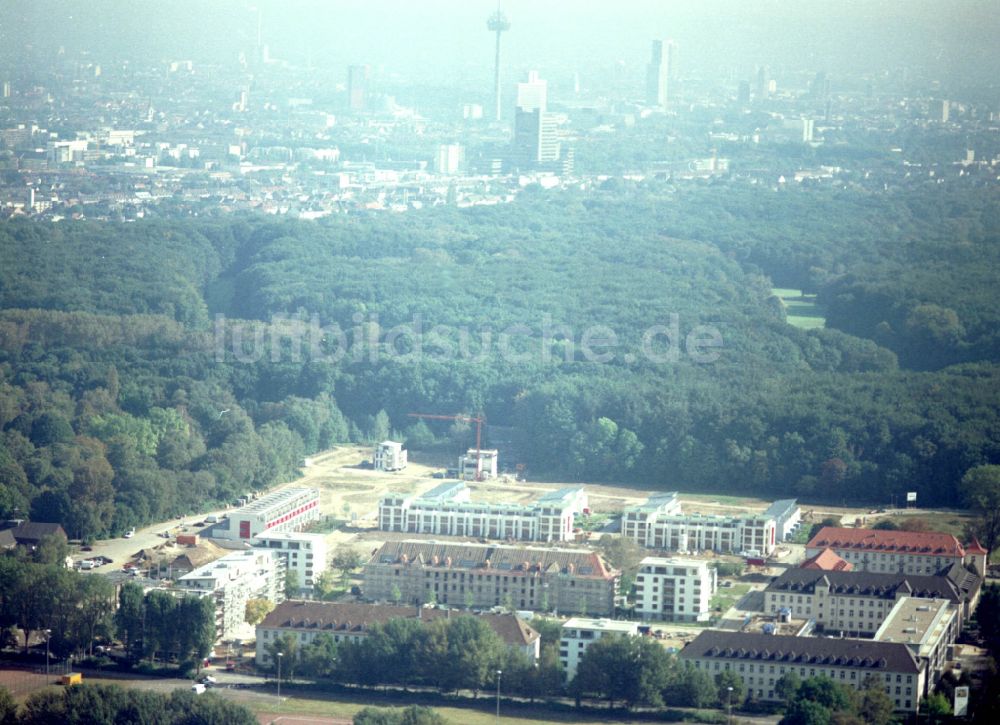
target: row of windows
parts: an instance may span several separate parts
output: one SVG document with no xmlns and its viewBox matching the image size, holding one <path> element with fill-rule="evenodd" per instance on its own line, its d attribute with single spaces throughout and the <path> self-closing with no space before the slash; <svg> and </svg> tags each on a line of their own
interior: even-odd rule
<svg viewBox="0 0 1000 725">
<path fill-rule="evenodd" d="M 756 667 L 758 673 L 765 673 L 765 668 L 768 668 L 766 674 L 776 674 L 780 675 L 798 670 L 799 677 L 805 677 L 808 668 L 808 677 L 814 677 L 817 673 L 817 668 L 795 667 L 790 667 L 783 665 L 745 663 L 740 662 L 738 668 L 734 667 L 733 671 L 753 673 Z M 703 663 L 706 670 L 727 671 L 731 669 L 729 661 L 721 661 L 704 662 L 694 659 L 694 665 L 696 669 L 701 669 Z M 904 682 L 904 675 L 897 673 L 884 673 L 884 680 L 888 683 L 892 682 L 894 676 L 896 684 Z M 858 671 L 839 669 L 839 679 L 845 679 L 856 680 Z M 832 679 L 838 679 L 829 674 L 829 668 L 819 668 L 819 674 L 828 676 Z M 905 677 L 905 683 L 913 685 L 913 675 L 908 673 Z M 849 677 L 844 676 L 849 671 Z"/>
</svg>

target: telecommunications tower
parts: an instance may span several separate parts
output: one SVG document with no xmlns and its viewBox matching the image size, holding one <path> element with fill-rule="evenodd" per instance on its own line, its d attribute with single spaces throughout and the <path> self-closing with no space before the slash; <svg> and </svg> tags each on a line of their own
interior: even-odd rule
<svg viewBox="0 0 1000 725">
<path fill-rule="evenodd" d="M 501 120 L 501 92 L 500 73 L 501 51 L 501 37 L 502 33 L 510 29 L 511 25 L 509 21 L 500 8 L 500 0 L 498 0 L 496 12 L 490 16 L 487 22 L 487 29 L 496 34 L 495 52 L 494 92 L 495 98 L 495 117 L 497 121 Z"/>
</svg>

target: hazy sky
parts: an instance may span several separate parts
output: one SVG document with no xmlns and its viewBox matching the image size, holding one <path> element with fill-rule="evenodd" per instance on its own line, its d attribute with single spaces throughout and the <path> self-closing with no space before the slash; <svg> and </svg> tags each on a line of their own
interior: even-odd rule
<svg viewBox="0 0 1000 725">
<path fill-rule="evenodd" d="M 836 72 L 908 67 L 947 79 L 975 74 L 995 78 L 1000 64 L 998 0 L 511 0 L 504 0 L 503 7 L 513 26 L 504 37 L 506 64 L 511 73 L 531 66 L 552 71 L 608 69 L 618 63 L 638 69 L 646 62 L 650 38 L 661 36 L 676 40 L 682 74 L 700 74 L 732 69 L 744 74 L 755 65 Z M 440 77 L 443 82 L 458 75 L 488 77 L 492 62 L 492 39 L 484 23 L 497 4 L 489 0 L 95 0 L 4 0 L 0 5 L 0 42 L 9 63 L 25 57 L 20 51 L 28 42 L 41 52 L 63 46 L 70 52 L 86 48 L 129 56 L 227 61 L 255 44 L 257 7 L 262 10 L 264 39 L 276 57 L 337 67 L 364 61 L 392 73 Z"/>
</svg>

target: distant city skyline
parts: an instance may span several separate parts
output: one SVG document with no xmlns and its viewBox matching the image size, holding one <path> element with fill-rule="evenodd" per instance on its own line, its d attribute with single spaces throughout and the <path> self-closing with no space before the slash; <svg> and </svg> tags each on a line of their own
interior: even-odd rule
<svg viewBox="0 0 1000 725">
<path fill-rule="evenodd" d="M 672 38 L 683 51 L 683 74 L 710 75 L 731 72 L 749 77 L 757 66 L 822 70 L 831 74 L 900 68 L 946 80 L 970 81 L 1000 76 L 1000 59 L 994 48 L 1000 25 L 994 3 L 983 0 L 892 2 L 845 1 L 834 4 L 785 0 L 672 2 L 631 0 L 615 3 L 569 0 L 533 3 L 528 0 L 505 0 L 502 6 L 513 27 L 504 35 L 503 72 L 508 80 L 536 67 L 550 78 L 579 71 L 584 78 L 623 65 L 643 82 L 652 39 Z M 182 0 L 167 5 L 140 0 L 107 0 L 96 13 L 92 6 L 69 0 L 20 0 L 0 5 L 0 61 L 8 66 L 30 61 L 27 44 L 44 57 L 63 46 L 71 55 L 87 49 L 102 56 L 142 59 L 194 57 L 197 61 L 225 62 L 257 46 L 258 8 L 262 19 L 262 40 L 273 58 L 339 70 L 361 61 L 403 77 L 426 76 L 438 82 L 487 82 L 493 75 L 494 40 L 484 27 L 484 20 L 497 9 L 494 0 L 459 0 L 339 2 L 261 0 L 257 3 L 229 0 L 210 3 Z"/>
</svg>

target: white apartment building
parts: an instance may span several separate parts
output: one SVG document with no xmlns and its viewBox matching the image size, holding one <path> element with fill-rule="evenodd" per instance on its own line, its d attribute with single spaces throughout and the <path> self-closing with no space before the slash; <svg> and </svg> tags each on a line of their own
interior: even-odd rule
<svg viewBox="0 0 1000 725">
<path fill-rule="evenodd" d="M 221 640 L 237 636 L 240 630 L 245 627 L 245 606 L 250 599 L 265 599 L 278 603 L 284 600 L 285 568 L 283 557 L 270 550 L 252 548 L 230 554 L 194 570 L 176 580 L 178 588 L 202 595 L 206 592 L 211 592 L 216 601 L 216 640 Z"/>
<path fill-rule="evenodd" d="M 465 480 L 479 480 L 496 478 L 498 474 L 498 449 L 478 449 L 470 448 L 465 455 L 459 458 L 459 477 Z"/>
<path fill-rule="evenodd" d="M 748 695 L 760 701 L 779 701 L 782 697 L 774 687 L 782 675 L 793 672 L 802 679 L 823 676 L 856 690 L 861 689 L 869 676 L 874 676 L 883 686 L 897 711 L 915 712 L 925 690 L 926 670 L 907 645 L 902 643 L 855 639 L 777 635 L 721 630 L 704 630 L 680 651 L 678 659 L 713 677 L 725 671 L 735 672 L 743 681 Z"/>
<path fill-rule="evenodd" d="M 638 622 L 578 617 L 570 619 L 563 624 L 560 642 L 560 658 L 566 673 L 567 681 L 571 681 L 575 675 L 580 661 L 591 644 L 605 637 L 612 636 L 638 636 L 640 626 Z"/>
<path fill-rule="evenodd" d="M 319 491 L 313 488 L 291 487 L 272 492 L 230 513 L 225 522 L 225 527 L 216 527 L 215 537 L 233 540 L 241 539 L 249 540 L 265 533 L 300 530 L 309 523 L 321 517 Z"/>
<path fill-rule="evenodd" d="M 325 535 L 297 532 L 269 532 L 256 537 L 252 541 L 253 546 L 275 551 L 285 559 L 286 570 L 296 573 L 300 588 L 312 589 L 315 581 L 328 567 L 327 559 L 328 555 Z"/>
<path fill-rule="evenodd" d="M 798 518 L 798 508 L 793 500 L 779 501 L 763 513 L 749 512 L 740 516 L 722 516 L 682 513 L 676 492 L 652 496 L 645 504 L 625 509 L 622 521 L 622 535 L 645 547 L 687 553 L 706 551 L 743 554 L 766 557 L 774 550 L 778 539 L 779 517 L 782 522 L 782 530 L 789 529 Z"/>
<path fill-rule="evenodd" d="M 641 562 L 635 582 L 636 613 L 645 621 L 707 621 L 710 616 L 710 601 L 717 588 L 716 570 L 703 561 L 677 558 L 645 557 Z"/>
<path fill-rule="evenodd" d="M 669 492 L 652 495 L 644 504 L 624 509 L 622 518 L 622 537 L 631 539 L 644 546 L 652 547 L 651 541 L 656 538 L 653 533 L 652 529 L 659 517 L 681 513 L 681 506 L 677 492 Z"/>
<path fill-rule="evenodd" d="M 387 440 L 379 443 L 375 446 L 373 457 L 373 466 L 375 470 L 389 472 L 401 470 L 407 467 L 408 459 L 407 451 L 403 448 L 401 443 Z"/>
<path fill-rule="evenodd" d="M 379 528 L 384 531 L 394 531 L 425 534 L 533 541 L 562 541 L 573 540 L 573 519 L 587 507 L 588 499 L 584 487 L 569 487 L 546 493 L 532 504 L 470 502 L 470 489 L 462 481 L 442 484 L 419 496 L 387 495 L 379 503 Z"/>
<path fill-rule="evenodd" d="M 775 537 L 778 542 L 786 541 L 795 530 L 801 521 L 801 510 L 796 499 L 784 499 L 773 502 L 769 508 L 763 512 L 762 517 L 775 520 Z"/>
</svg>

